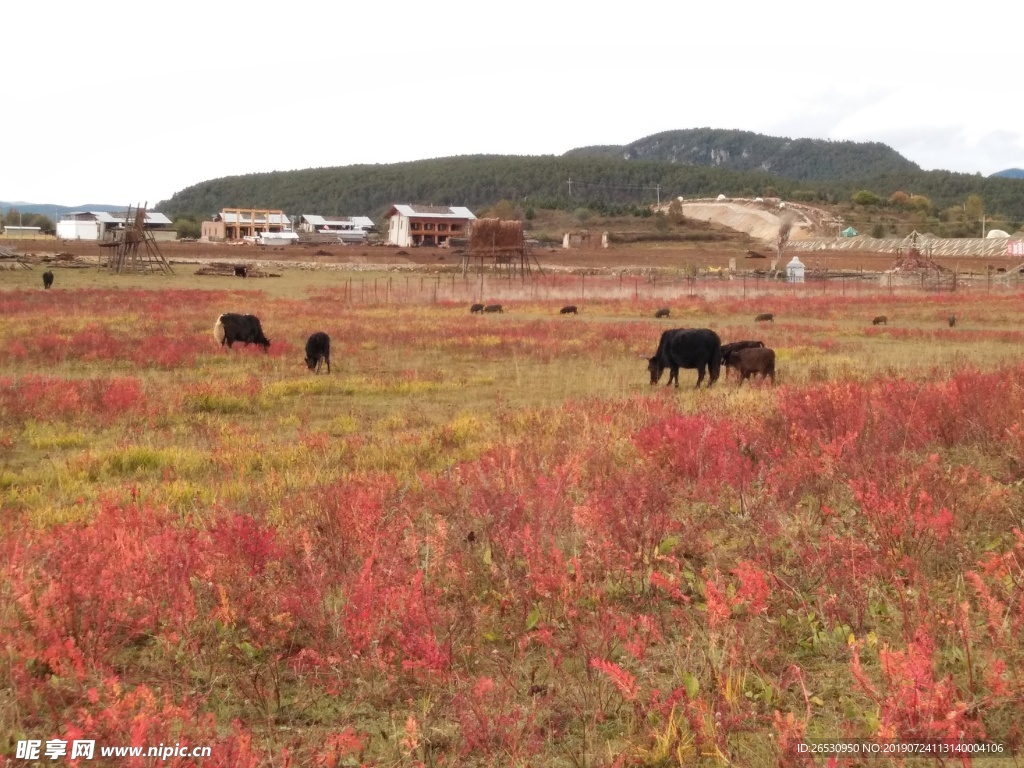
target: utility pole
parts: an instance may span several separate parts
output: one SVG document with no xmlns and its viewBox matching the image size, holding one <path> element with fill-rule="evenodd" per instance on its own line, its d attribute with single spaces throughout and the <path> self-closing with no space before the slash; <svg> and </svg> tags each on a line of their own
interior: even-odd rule
<svg viewBox="0 0 1024 768">
<path fill-rule="evenodd" d="M 570 199 L 572 196 L 572 182 L 571 177 L 569 177 L 568 182 L 568 192 Z"/>
<path fill-rule="evenodd" d="M 660 184 L 656 184 L 657 198 L 657 204 L 660 210 Z"/>
</svg>

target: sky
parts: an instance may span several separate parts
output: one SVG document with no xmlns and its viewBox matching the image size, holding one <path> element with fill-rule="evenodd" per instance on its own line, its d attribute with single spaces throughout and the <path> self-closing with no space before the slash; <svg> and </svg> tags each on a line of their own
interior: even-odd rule
<svg viewBox="0 0 1024 768">
<path fill-rule="evenodd" d="M 466 154 L 557 155 L 579 146 L 627 143 L 666 130 L 706 127 L 745 130 L 776 136 L 883 142 L 923 168 L 986 174 L 1024 165 L 1024 99 L 1019 96 L 1022 73 L 1013 38 L 1024 22 L 1024 4 L 978 0 L 965 7 L 865 0 L 852 5 L 805 1 L 589 3 L 559 0 L 391 2 L 376 5 L 295 0 L 284 2 L 81 3 L 56 0 L 43 6 L 17 1 L 0 10 L 7 75 L 0 129 L 0 200 L 66 205 L 155 203 L 194 183 L 230 175 L 316 167 L 389 163 Z"/>
</svg>

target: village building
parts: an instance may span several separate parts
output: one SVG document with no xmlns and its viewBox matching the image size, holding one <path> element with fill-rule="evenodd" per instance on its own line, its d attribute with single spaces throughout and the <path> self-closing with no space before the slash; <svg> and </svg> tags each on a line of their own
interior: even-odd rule
<svg viewBox="0 0 1024 768">
<path fill-rule="evenodd" d="M 449 238 L 468 238 L 473 221 L 477 218 L 468 208 L 461 207 L 396 204 L 391 207 L 384 218 L 389 221 L 388 242 L 402 247 L 417 246 L 449 246 Z"/>
<path fill-rule="evenodd" d="M 359 243 L 366 242 L 369 230 L 374 226 L 373 220 L 365 216 L 348 217 L 324 216 L 309 214 L 300 215 L 298 230 L 303 234 L 335 235 L 339 241 Z"/>
<path fill-rule="evenodd" d="M 3 227 L 3 237 L 10 239 L 38 239 L 48 237 L 42 232 L 42 228 L 37 226 L 28 226 L 8 225 Z"/>
<path fill-rule="evenodd" d="M 64 214 L 56 226 L 57 238 L 68 240 L 88 240 L 111 241 L 116 239 L 117 233 L 125 231 L 129 214 L 125 212 L 91 211 L 77 211 Z M 156 241 L 172 241 L 177 239 L 177 233 L 173 228 L 173 222 L 164 214 L 154 211 L 146 211 L 144 226 L 146 231 L 151 233 Z M 132 213 L 132 224 L 134 226 L 134 213 Z"/>
<path fill-rule="evenodd" d="M 209 221 L 201 222 L 201 240 L 208 241 L 241 240 L 245 238 L 256 238 L 264 234 L 292 233 L 292 222 L 283 211 L 274 209 L 236 208 L 224 208 Z M 286 236 L 290 240 L 296 238 Z"/>
</svg>

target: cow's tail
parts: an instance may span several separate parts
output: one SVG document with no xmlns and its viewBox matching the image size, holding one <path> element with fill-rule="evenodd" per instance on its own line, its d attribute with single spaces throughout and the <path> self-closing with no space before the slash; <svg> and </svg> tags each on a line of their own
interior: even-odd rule
<svg viewBox="0 0 1024 768">
<path fill-rule="evenodd" d="M 220 315 L 213 329 L 213 335 L 218 344 L 224 344 L 226 335 L 225 329 L 222 320 L 223 315 Z"/>
</svg>

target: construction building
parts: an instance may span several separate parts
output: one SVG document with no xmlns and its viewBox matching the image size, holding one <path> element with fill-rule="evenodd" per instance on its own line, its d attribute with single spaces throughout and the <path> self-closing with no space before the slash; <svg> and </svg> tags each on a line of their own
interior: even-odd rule
<svg viewBox="0 0 1024 768">
<path fill-rule="evenodd" d="M 282 210 L 262 209 L 224 208 L 212 220 L 201 222 L 201 239 L 207 241 L 240 240 L 247 237 L 253 238 L 266 233 L 292 232 L 292 222 Z"/>
</svg>

